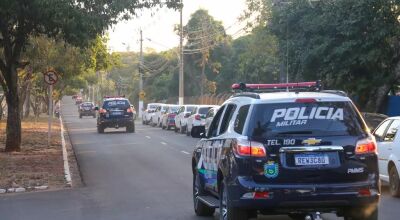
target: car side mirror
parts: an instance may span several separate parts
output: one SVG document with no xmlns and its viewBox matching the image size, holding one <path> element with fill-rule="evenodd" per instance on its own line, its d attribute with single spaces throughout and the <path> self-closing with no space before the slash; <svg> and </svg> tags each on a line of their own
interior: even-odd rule
<svg viewBox="0 0 400 220">
<path fill-rule="evenodd" d="M 97 105 L 94 109 L 96 110 L 94 111 L 98 111 L 99 109 L 99 107 Z"/>
</svg>

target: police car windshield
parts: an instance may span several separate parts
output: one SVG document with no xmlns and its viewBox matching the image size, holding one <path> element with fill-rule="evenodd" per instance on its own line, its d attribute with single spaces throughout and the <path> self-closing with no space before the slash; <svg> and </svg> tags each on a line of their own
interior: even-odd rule
<svg viewBox="0 0 400 220">
<path fill-rule="evenodd" d="M 327 136 L 348 135 L 355 136 L 360 135 L 363 131 L 361 121 L 353 106 L 350 102 L 318 102 L 314 103 L 286 103 L 264 104 L 255 104 L 248 129 L 248 134 L 254 137 L 270 137 L 284 135 L 312 136 L 321 135 Z"/>
<path fill-rule="evenodd" d="M 104 101 L 103 108 L 106 109 L 126 109 L 130 107 L 130 105 L 128 101 L 126 100 L 106 100 L 108 101 Z"/>
</svg>

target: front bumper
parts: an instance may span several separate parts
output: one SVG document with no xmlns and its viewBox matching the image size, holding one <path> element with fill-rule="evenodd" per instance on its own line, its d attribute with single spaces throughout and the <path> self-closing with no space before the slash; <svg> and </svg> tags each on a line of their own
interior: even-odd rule
<svg viewBox="0 0 400 220">
<path fill-rule="evenodd" d="M 228 185 L 228 189 L 231 200 L 231 205 L 238 208 L 265 210 L 284 210 L 288 211 L 311 210 L 319 211 L 324 210 L 335 211 L 339 211 L 349 207 L 354 207 L 374 205 L 378 204 L 380 196 L 380 190 L 375 181 L 358 182 L 354 183 L 328 184 L 295 184 L 291 185 L 281 184 L 261 184 L 254 182 L 251 177 L 238 177 L 234 182 Z M 248 198 L 244 198 L 243 195 L 250 192 L 268 192 L 270 197 L 261 199 Z M 371 195 L 365 196 L 359 196 L 359 190 L 368 188 L 371 192 Z"/>
<path fill-rule="evenodd" d="M 131 118 L 127 118 L 109 119 L 103 118 L 99 119 L 98 126 L 100 125 L 104 127 L 126 127 L 130 125 L 134 124 L 134 119 L 130 117 Z"/>
</svg>

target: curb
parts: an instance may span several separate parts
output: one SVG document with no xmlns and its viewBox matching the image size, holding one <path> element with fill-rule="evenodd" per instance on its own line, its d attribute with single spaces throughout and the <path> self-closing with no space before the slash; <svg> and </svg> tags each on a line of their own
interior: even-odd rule
<svg viewBox="0 0 400 220">
<path fill-rule="evenodd" d="M 71 187 L 72 185 L 72 180 L 69 165 L 68 156 L 66 148 L 66 143 L 64 134 L 65 130 L 64 129 L 64 125 L 62 120 L 62 116 L 61 113 L 59 118 L 60 120 L 61 134 L 62 150 L 64 165 L 64 174 L 67 186 Z"/>
</svg>

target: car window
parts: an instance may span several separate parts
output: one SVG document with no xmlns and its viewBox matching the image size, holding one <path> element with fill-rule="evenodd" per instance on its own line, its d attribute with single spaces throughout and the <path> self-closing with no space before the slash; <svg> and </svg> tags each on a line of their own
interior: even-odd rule
<svg viewBox="0 0 400 220">
<path fill-rule="evenodd" d="M 187 106 L 186 111 L 188 112 L 192 112 L 195 108 L 195 106 Z"/>
<path fill-rule="evenodd" d="M 400 120 L 394 120 L 390 125 L 388 129 L 384 138 L 384 141 L 387 142 L 393 142 L 397 133 L 400 123 Z"/>
<path fill-rule="evenodd" d="M 126 109 L 130 107 L 130 103 L 126 100 L 108 100 L 110 101 L 105 101 L 103 104 L 103 109 Z"/>
<path fill-rule="evenodd" d="M 191 115 L 195 114 L 196 113 L 198 108 L 196 107 L 191 111 Z"/>
<path fill-rule="evenodd" d="M 361 123 L 362 121 L 351 102 L 345 102 L 323 102 L 301 103 L 279 103 L 255 104 L 251 113 L 251 118 L 249 121 L 248 134 L 253 137 L 264 138 L 274 137 L 287 134 L 313 137 L 322 135 L 325 136 L 357 136 L 365 133 Z"/>
<path fill-rule="evenodd" d="M 245 105 L 240 108 L 237 116 L 234 123 L 234 131 L 240 134 L 244 133 L 243 132 L 243 130 L 246 120 L 250 106 L 251 105 Z"/>
<path fill-rule="evenodd" d="M 210 137 L 215 137 L 217 136 L 217 132 L 218 126 L 222 117 L 221 116 L 225 108 L 225 106 L 224 106 L 219 109 L 219 110 L 215 115 L 211 124 L 210 125 L 207 137 L 212 138 Z"/>
<path fill-rule="evenodd" d="M 387 128 L 391 122 L 393 120 L 387 120 L 385 121 L 376 129 L 374 133 L 375 137 L 377 137 L 378 141 L 381 140 L 383 140 L 384 135 L 387 129 Z"/>
<path fill-rule="evenodd" d="M 210 108 L 211 107 L 201 107 L 200 109 L 199 107 L 198 113 L 201 115 L 206 115 L 208 111 Z"/>
<path fill-rule="evenodd" d="M 234 104 L 229 104 L 226 109 L 224 116 L 222 120 L 221 127 L 219 133 L 220 134 L 221 134 L 225 133 L 229 125 L 229 123 L 236 109 L 236 105 Z"/>
</svg>

